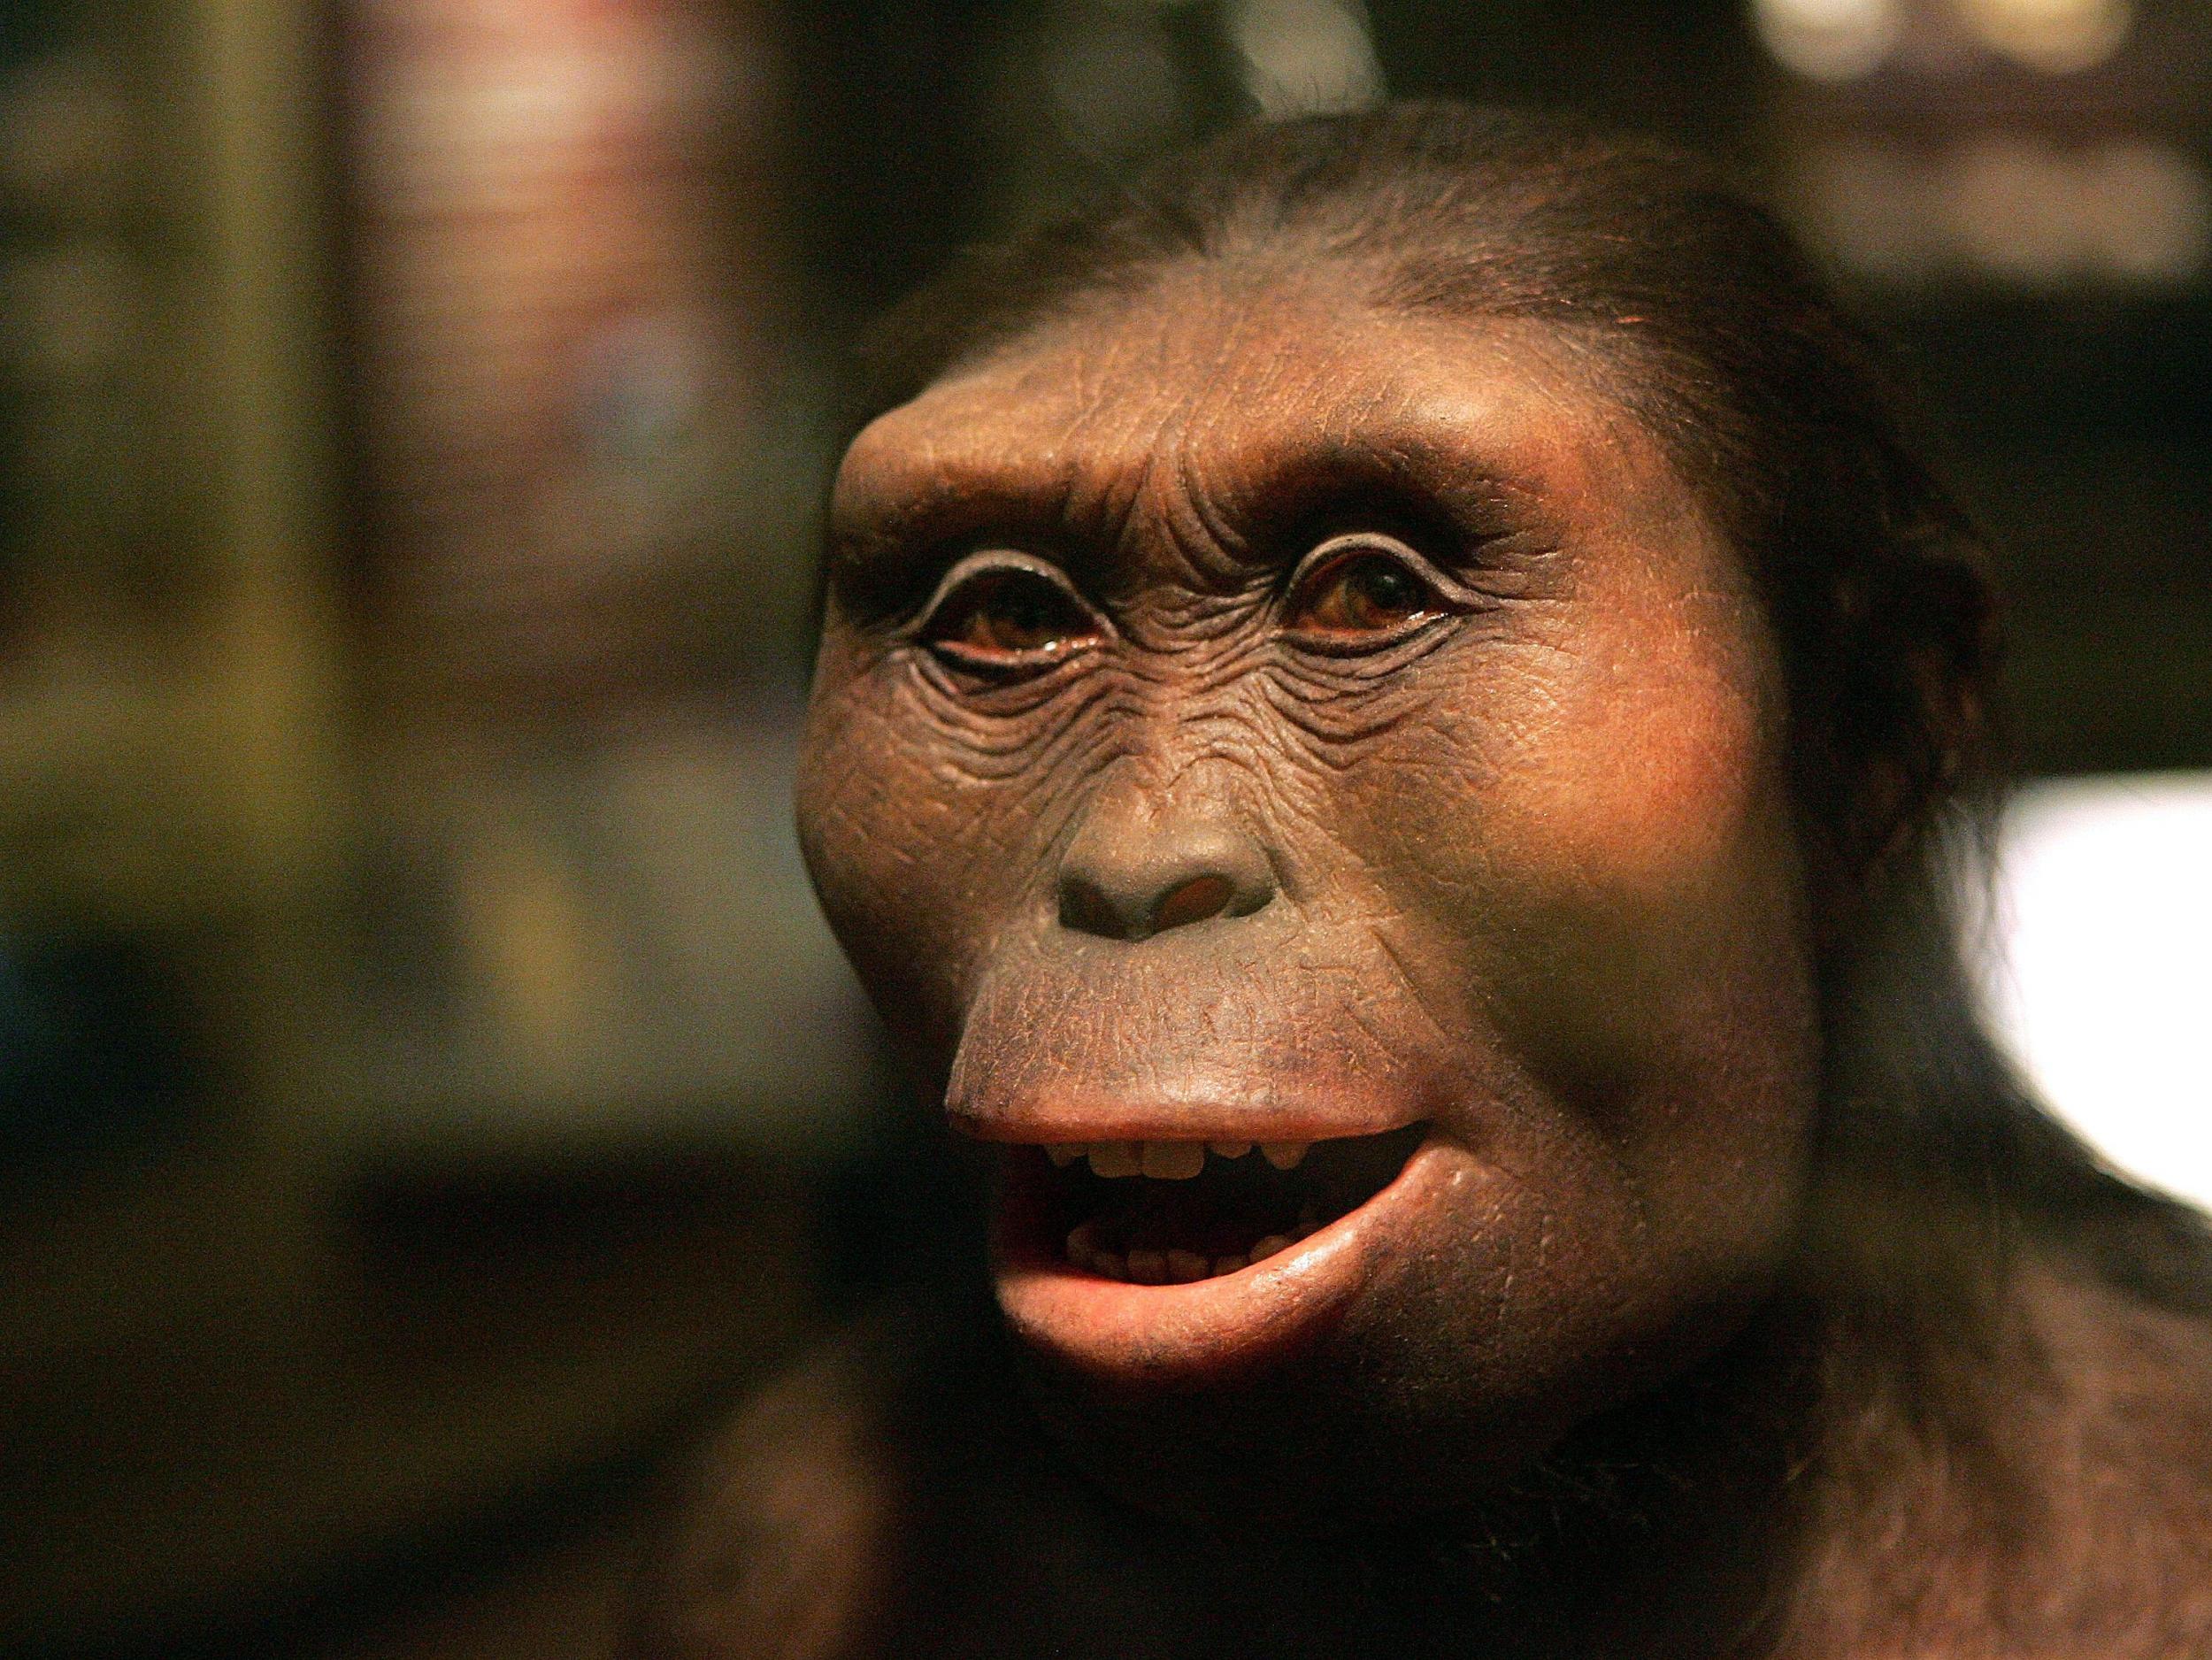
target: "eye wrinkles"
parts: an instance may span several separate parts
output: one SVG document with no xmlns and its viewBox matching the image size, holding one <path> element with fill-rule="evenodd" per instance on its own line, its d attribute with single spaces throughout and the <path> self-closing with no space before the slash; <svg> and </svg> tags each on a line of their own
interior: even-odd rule
<svg viewBox="0 0 2212 1660">
<path fill-rule="evenodd" d="M 1079 652 L 1115 641 L 1118 632 L 1107 612 L 1120 608 L 1128 619 L 1125 643 L 1166 654 L 1225 641 L 1272 603 L 1275 631 L 1306 649 L 1347 655 L 1378 649 L 1421 624 L 1496 603 L 1496 596 L 1447 573 L 1405 541 L 1378 530 L 1331 534 L 1283 574 L 1260 570 L 1236 592 L 1210 591 L 1188 583 L 1156 582 L 1118 608 L 1093 604 L 1058 566 L 1017 549 L 991 549 L 963 557 L 945 576 L 915 619 L 900 630 L 900 639 L 921 643 L 956 668 L 1004 680 L 1040 672 Z"/>
<path fill-rule="evenodd" d="M 1549 631 L 1548 604 L 1525 611 L 1515 583 L 1494 573 L 1455 573 L 1386 533 L 1353 530 L 1329 536 L 1235 596 L 1153 589 L 1110 611 L 1087 599 L 1057 565 L 1020 549 L 983 549 L 954 565 L 916 618 L 885 642 L 840 631 L 873 665 L 849 686 L 904 743 L 931 749 L 948 780 L 981 786 L 1064 770 L 1073 754 L 1118 745 L 1164 720 L 1186 731 L 1232 712 L 1265 754 L 1290 748 L 1332 771 L 1352 764 L 1440 696 L 1457 701 L 1479 684 L 1486 655 L 1529 630 Z M 1458 647 L 1479 653 L 1440 678 L 1430 665 Z"/>
<path fill-rule="evenodd" d="M 1428 665 L 1455 647 L 1509 639 L 1525 603 L 1562 598 L 1571 585 L 1565 530 L 1571 517 L 1532 480 L 1485 468 L 1465 444 L 1395 427 L 1356 439 L 1325 434 L 1255 453 L 1247 434 L 1201 467 L 1187 444 L 1147 453 L 1139 480 L 1092 460 L 1079 468 L 1053 446 L 947 461 L 961 435 L 904 450 L 879 444 L 845 500 L 833 538 L 832 611 L 879 688 L 895 686 L 912 736 L 947 738 L 970 776 L 1008 777 L 1068 742 L 1070 725 L 1118 724 L 1116 711 L 1137 705 L 1186 719 L 1235 687 L 1233 701 L 1285 742 L 1327 751 L 1332 766 L 1404 720 L 1438 686 Z"/>
<path fill-rule="evenodd" d="M 1444 568 L 1527 563 L 1560 541 L 1565 520 L 1540 482 L 1470 452 L 1465 434 L 1393 424 L 1354 436 L 1213 432 L 1201 445 L 1164 440 L 1125 456 L 1076 453 L 1081 447 L 970 430 L 961 422 L 949 437 L 914 405 L 885 419 L 921 425 L 928 442 L 899 447 L 892 436 L 856 443 L 833 498 L 828 554 L 832 592 L 856 622 L 890 628 L 913 619 L 952 567 L 981 550 L 1006 548 L 1051 564 L 1081 592 L 1102 603 L 1164 580 L 1202 593 L 1229 595 L 1267 582 L 1329 535 L 1357 527 L 1387 532 Z"/>
<path fill-rule="evenodd" d="M 1110 643 L 1066 657 L 1033 676 L 1004 680 L 964 675 L 925 648 L 913 647 L 850 685 L 850 695 L 879 710 L 885 730 L 950 784 L 986 785 L 1064 772 L 1077 756 L 1171 745 L 1179 751 L 1233 728 L 1253 757 L 1300 756 L 1333 772 L 1353 765 L 1394 734 L 1420 724 L 1439 703 L 1472 711 L 1487 703 L 1486 665 L 1513 646 L 1485 612 L 1417 623 L 1367 654 L 1337 654 L 1294 650 L 1264 628 L 1220 645 L 1161 653 L 1133 649 L 1124 634 Z"/>
</svg>

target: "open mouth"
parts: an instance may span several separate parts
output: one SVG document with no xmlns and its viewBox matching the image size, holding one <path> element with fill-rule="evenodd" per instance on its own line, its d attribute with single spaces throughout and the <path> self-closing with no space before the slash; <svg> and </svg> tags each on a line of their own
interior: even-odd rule
<svg viewBox="0 0 2212 1660">
<path fill-rule="evenodd" d="M 1265 1262 L 1363 1205 L 1398 1178 L 1427 1134 L 1427 1126 L 1417 1124 L 1378 1134 L 1282 1143 L 1172 1141 L 1058 1143 L 1019 1151 L 1043 1165 L 1039 1219 L 1047 1249 L 1056 1248 L 1067 1267 L 1109 1280 L 1141 1285 L 1184 1284 L 1225 1276 Z"/>
<path fill-rule="evenodd" d="M 1377 1133 L 1257 1146 L 1229 1141 L 1148 1141 L 1008 1145 L 994 1228 L 994 1279 L 1001 1307 L 1017 1337 L 1040 1355 L 1110 1387 L 1194 1389 L 1256 1377 L 1325 1336 L 1422 1236 L 1425 1218 L 1480 1172 L 1457 1147 L 1422 1121 Z"/>
</svg>

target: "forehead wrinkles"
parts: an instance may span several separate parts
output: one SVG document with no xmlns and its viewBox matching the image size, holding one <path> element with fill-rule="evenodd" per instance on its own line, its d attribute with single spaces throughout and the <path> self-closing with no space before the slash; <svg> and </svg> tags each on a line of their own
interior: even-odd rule
<svg viewBox="0 0 2212 1660">
<path fill-rule="evenodd" d="M 1203 588 L 1233 584 L 1245 574 L 1253 527 L 1266 516 L 1258 497 L 1286 458 L 1356 441 L 1362 424 L 1402 400 L 1388 382 L 1389 360 L 1348 327 L 1341 306 L 1326 310 L 1275 286 L 1180 281 L 1043 327 L 941 380 L 866 428 L 849 450 L 838 479 L 832 512 L 847 534 L 929 536 L 1003 528 L 1058 531 L 1115 556 L 1115 578 L 1169 575 Z"/>
<path fill-rule="evenodd" d="M 1297 350 L 1284 350 L 1286 306 L 1281 296 L 1259 296 L 1240 305 L 1217 296 L 1184 310 L 1171 290 L 1156 298 L 1146 315 L 1150 376 L 1134 383 L 1148 421 L 1140 417 L 1137 432 L 1150 440 L 1141 454 L 1102 452 L 1093 463 L 1102 477 L 1126 480 L 1126 506 L 1119 526 L 1124 557 L 1141 563 L 1148 550 L 1171 558 L 1194 588 L 1234 582 L 1261 515 L 1256 498 L 1285 457 L 1311 444 L 1333 424 L 1342 385 L 1359 373 L 1337 337 L 1314 330 Z M 1125 316 L 1106 325 L 1120 341 L 1132 339 Z"/>
</svg>

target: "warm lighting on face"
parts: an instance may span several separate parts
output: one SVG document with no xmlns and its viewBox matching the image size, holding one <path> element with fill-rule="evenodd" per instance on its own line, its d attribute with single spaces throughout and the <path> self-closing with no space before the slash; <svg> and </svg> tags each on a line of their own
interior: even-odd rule
<svg viewBox="0 0 2212 1660">
<path fill-rule="evenodd" d="M 2110 58 L 2126 40 L 2133 19 L 2131 0 L 1958 0 L 1962 19 L 1978 42 L 2008 58 L 2044 73 L 2064 74 L 2088 69 Z"/>
<path fill-rule="evenodd" d="M 2212 1052 L 2208 1051 L 2208 1023 L 2212 1021 L 2212 773 L 2061 781 L 2026 790 L 2005 818 L 1991 946 L 1980 964 L 1984 1007 L 2001 1042 L 2050 1105 L 2115 1164 L 2150 1185 L 2201 1204 L 2212 1204 Z"/>
<path fill-rule="evenodd" d="M 1786 66 L 1811 79 L 1832 81 L 1851 81 L 1871 73 L 1885 61 L 1900 37 L 1901 20 L 1897 0 L 1754 0 L 1753 15 L 1760 37 L 1772 55 Z"/>
</svg>

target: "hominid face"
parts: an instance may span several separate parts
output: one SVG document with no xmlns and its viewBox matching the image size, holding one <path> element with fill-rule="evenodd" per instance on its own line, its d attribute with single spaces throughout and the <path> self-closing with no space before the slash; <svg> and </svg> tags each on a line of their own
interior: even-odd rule
<svg viewBox="0 0 2212 1660">
<path fill-rule="evenodd" d="M 1743 569 L 1654 441 L 1604 390 L 1601 361 L 1540 326 L 1382 312 L 1342 269 L 1218 262 L 1182 267 L 958 368 L 864 431 L 843 461 L 833 502 L 830 598 L 803 765 L 799 805 L 808 862 L 836 931 L 954 1130 L 996 1146 L 995 1284 L 1049 1423 L 1101 1478 L 1144 1502 L 1317 1519 L 1462 1498 L 1724 1339 L 1763 1287 L 1794 1220 L 1817 1058 L 1802 892 L 1780 751 L 1786 723 L 1774 643 Z"/>
</svg>

